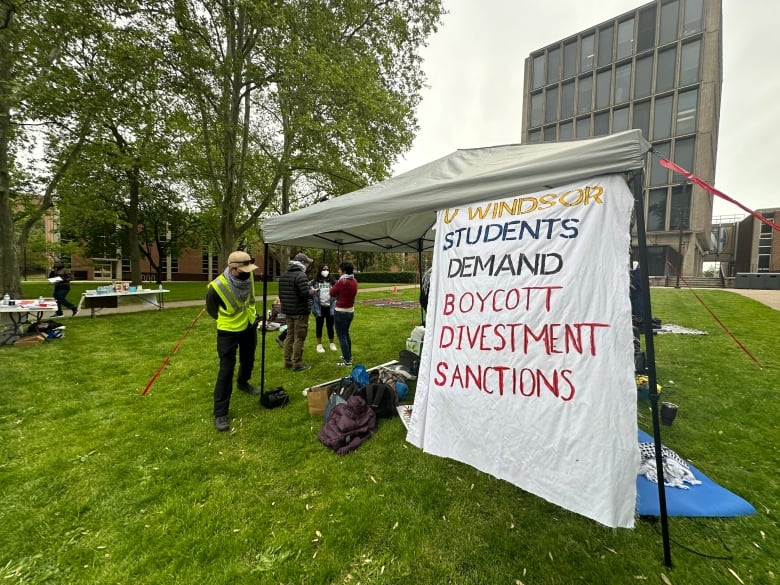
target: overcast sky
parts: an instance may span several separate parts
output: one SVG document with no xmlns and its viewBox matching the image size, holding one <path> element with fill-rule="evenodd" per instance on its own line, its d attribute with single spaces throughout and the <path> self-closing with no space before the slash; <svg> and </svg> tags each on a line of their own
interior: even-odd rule
<svg viewBox="0 0 780 585">
<path fill-rule="evenodd" d="M 601 0 L 597 3 L 572 0 L 445 0 L 446 13 L 442 25 L 423 52 L 425 71 L 428 81 L 418 113 L 420 130 L 412 148 L 394 169 L 396 175 L 461 149 L 521 142 L 524 60 L 532 51 L 645 4 L 643 0 Z M 775 175 L 780 169 L 780 67 L 777 56 L 776 32 L 778 0 L 723 0 L 723 86 L 715 187 L 751 209 L 780 207 L 780 190 L 774 189 Z M 743 215 L 742 209 L 715 196 L 714 215 Z"/>
</svg>

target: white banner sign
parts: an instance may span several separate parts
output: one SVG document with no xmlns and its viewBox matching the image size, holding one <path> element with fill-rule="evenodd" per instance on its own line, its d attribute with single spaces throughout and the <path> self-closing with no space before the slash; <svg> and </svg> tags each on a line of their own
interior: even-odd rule
<svg viewBox="0 0 780 585">
<path fill-rule="evenodd" d="M 455 459 L 510 482 L 549 501 L 611 527 L 633 527 L 637 471 L 639 463 L 629 281 L 630 218 L 634 200 L 622 176 L 609 175 L 556 189 L 439 211 L 425 336 L 413 412 L 407 440 L 432 454 Z"/>
</svg>

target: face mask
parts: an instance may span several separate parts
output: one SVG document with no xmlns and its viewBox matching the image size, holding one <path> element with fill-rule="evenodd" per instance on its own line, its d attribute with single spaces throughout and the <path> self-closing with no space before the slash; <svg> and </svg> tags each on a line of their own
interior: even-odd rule
<svg viewBox="0 0 780 585">
<path fill-rule="evenodd" d="M 320 272 L 323 277 L 329 277 L 327 276 L 331 273 L 327 270 L 324 270 Z"/>
<path fill-rule="evenodd" d="M 244 281 L 249 279 L 251 275 L 251 273 L 247 272 L 240 272 L 236 275 L 238 279 Z"/>
</svg>

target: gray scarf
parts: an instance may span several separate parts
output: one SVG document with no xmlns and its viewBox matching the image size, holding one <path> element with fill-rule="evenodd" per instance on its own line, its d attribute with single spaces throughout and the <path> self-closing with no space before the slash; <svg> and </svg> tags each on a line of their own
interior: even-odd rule
<svg viewBox="0 0 780 585">
<path fill-rule="evenodd" d="M 227 280 L 232 292 L 240 302 L 245 302 L 252 289 L 252 277 L 242 281 L 232 275 L 228 266 L 223 273 Z"/>
</svg>

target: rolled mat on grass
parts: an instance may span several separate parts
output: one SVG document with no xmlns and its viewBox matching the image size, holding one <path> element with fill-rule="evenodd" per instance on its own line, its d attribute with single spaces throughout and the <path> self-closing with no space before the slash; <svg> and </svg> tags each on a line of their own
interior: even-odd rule
<svg viewBox="0 0 780 585">
<path fill-rule="evenodd" d="M 419 308 L 420 306 L 419 302 L 415 301 L 402 300 L 390 298 L 384 298 L 382 299 L 377 299 L 361 301 L 359 303 L 365 305 L 407 309 L 412 308 Z"/>
<path fill-rule="evenodd" d="M 690 486 L 690 489 L 681 489 L 674 487 L 665 486 L 665 493 L 668 516 L 691 517 L 730 517 L 751 515 L 756 513 L 755 508 L 744 499 L 717 484 L 688 462 L 689 469 L 702 484 Z M 650 481 L 642 475 L 637 475 L 637 502 L 636 506 L 637 514 L 641 516 L 660 516 L 660 509 L 657 484 Z M 643 431 L 638 430 L 639 443 L 653 442 L 653 438 Z"/>
</svg>

